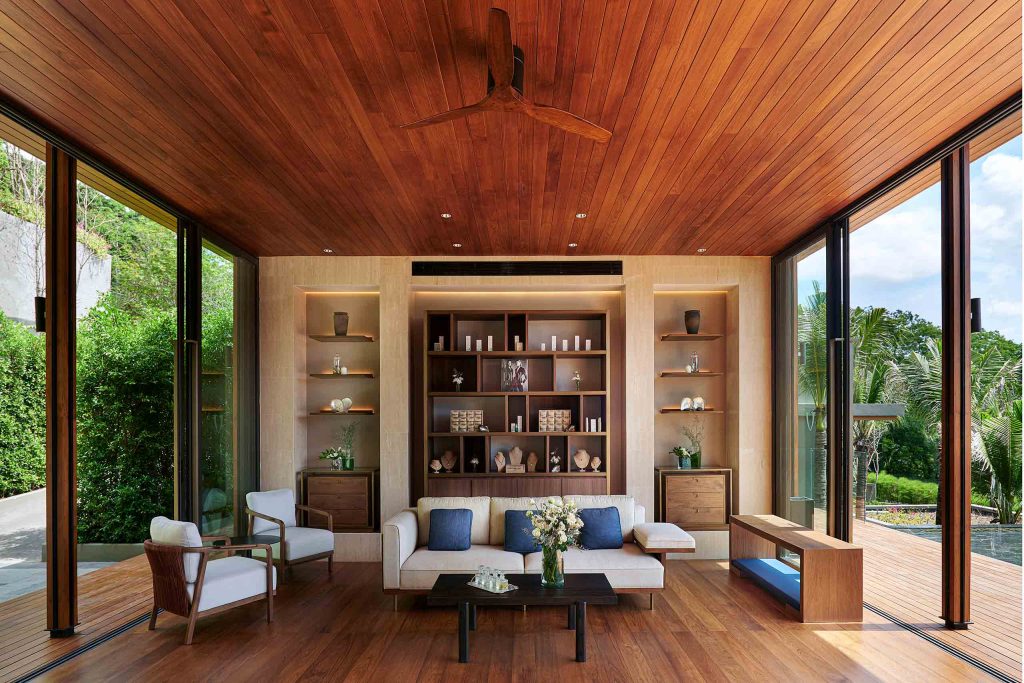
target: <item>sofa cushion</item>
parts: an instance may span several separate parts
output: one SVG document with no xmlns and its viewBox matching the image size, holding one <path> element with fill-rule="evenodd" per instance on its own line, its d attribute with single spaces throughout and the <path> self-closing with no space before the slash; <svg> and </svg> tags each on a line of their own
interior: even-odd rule
<svg viewBox="0 0 1024 683">
<path fill-rule="evenodd" d="M 627 543 L 622 548 L 609 550 L 582 550 L 572 547 L 563 554 L 564 566 L 566 574 L 581 573 L 604 573 L 612 587 L 616 589 L 660 589 L 664 587 L 664 567 L 657 559 L 644 553 L 635 544 Z M 542 561 L 542 553 L 538 552 L 525 556 L 525 573 L 541 573 Z"/>
<path fill-rule="evenodd" d="M 430 551 L 464 551 L 469 549 L 471 545 L 471 531 L 473 512 L 465 508 L 455 509 L 434 508 L 430 512 L 430 519 L 428 545 Z"/>
<path fill-rule="evenodd" d="M 202 540 L 196 524 L 190 522 L 176 521 L 163 516 L 157 516 L 151 520 L 150 537 L 156 543 L 185 547 L 202 547 Z M 190 584 L 196 582 L 201 557 L 201 553 L 182 553 L 185 579 Z"/>
<path fill-rule="evenodd" d="M 505 542 L 505 511 L 510 510 L 520 510 L 524 511 L 534 509 L 544 502 L 545 498 L 536 499 L 527 497 L 490 497 L 490 545 L 502 546 Z"/>
<path fill-rule="evenodd" d="M 246 494 L 246 503 L 249 508 L 257 512 L 283 521 L 286 527 L 296 527 L 296 520 L 294 492 L 290 489 L 278 489 L 264 492 L 250 492 Z M 268 530 L 279 530 L 278 525 L 255 516 L 253 520 L 253 534 L 259 534 Z"/>
<path fill-rule="evenodd" d="M 524 554 L 540 551 L 540 547 L 533 535 L 533 526 L 531 521 L 524 510 L 505 510 L 505 517 L 504 550 Z"/>
<path fill-rule="evenodd" d="M 622 533 L 618 511 L 615 506 L 603 508 L 585 508 L 579 511 L 579 515 L 583 523 L 579 539 L 580 545 L 589 550 L 621 548 L 623 544 Z"/>
<path fill-rule="evenodd" d="M 469 509 L 473 514 L 471 533 L 471 542 L 475 545 L 485 545 L 489 543 L 490 534 L 489 525 L 490 498 L 485 496 L 479 497 L 421 497 L 417 503 L 418 532 L 417 539 L 417 545 L 422 546 L 429 542 L 430 510 L 435 509 Z"/>
<path fill-rule="evenodd" d="M 645 523 L 634 526 L 634 534 L 636 542 L 649 549 L 695 549 L 695 541 L 693 537 L 675 524 L 667 523 Z"/>
<path fill-rule="evenodd" d="M 472 545 L 468 551 L 432 551 L 424 547 L 417 548 L 401 567 L 401 588 L 407 590 L 424 590 L 431 589 L 438 575 L 456 573 L 475 574 L 480 564 L 509 573 L 522 573 L 524 569 L 523 555 L 505 551 L 499 547 L 484 545 Z"/>
<path fill-rule="evenodd" d="M 632 496 L 622 495 L 569 495 L 562 498 L 566 501 L 572 501 L 579 509 L 592 508 L 602 508 L 613 506 L 618 509 L 621 528 L 624 542 L 631 542 L 633 538 L 633 527 L 635 523 L 635 500 Z"/>
<path fill-rule="evenodd" d="M 286 530 L 285 537 L 284 560 L 293 561 L 314 555 L 333 551 L 335 539 L 333 533 L 325 529 L 301 527 L 291 527 Z M 280 542 L 272 545 L 273 556 L 275 560 L 281 558 L 281 551 Z M 262 535 L 279 537 L 279 531 L 276 527 L 273 531 L 265 531 Z M 259 550 L 253 552 L 254 557 L 264 554 Z"/>
<path fill-rule="evenodd" d="M 210 561 L 207 563 L 199 605 L 200 613 L 229 603 L 266 593 L 266 561 L 234 556 Z M 186 585 L 190 600 L 194 596 L 195 584 Z M 272 567 L 273 579 L 272 585 L 276 588 L 276 567 Z"/>
</svg>

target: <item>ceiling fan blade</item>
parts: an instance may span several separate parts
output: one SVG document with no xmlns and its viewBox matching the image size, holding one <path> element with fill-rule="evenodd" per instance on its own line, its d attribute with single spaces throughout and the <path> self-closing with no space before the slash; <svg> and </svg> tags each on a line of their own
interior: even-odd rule
<svg viewBox="0 0 1024 683">
<path fill-rule="evenodd" d="M 488 64 L 496 89 L 510 86 L 514 75 L 513 46 L 511 35 L 509 15 L 501 9 L 491 8 L 489 12 L 489 27 L 487 47 Z"/>
<path fill-rule="evenodd" d="M 569 112 L 549 106 L 535 104 L 524 100 L 517 109 L 528 116 L 547 124 L 584 137 L 603 143 L 608 142 L 611 136 L 611 132 L 599 126 Z"/>
<path fill-rule="evenodd" d="M 489 110 L 488 99 L 485 99 L 480 102 L 431 116 L 414 122 L 401 125 L 402 128 L 417 128 L 432 125 L 465 117 L 471 114 Z"/>
</svg>

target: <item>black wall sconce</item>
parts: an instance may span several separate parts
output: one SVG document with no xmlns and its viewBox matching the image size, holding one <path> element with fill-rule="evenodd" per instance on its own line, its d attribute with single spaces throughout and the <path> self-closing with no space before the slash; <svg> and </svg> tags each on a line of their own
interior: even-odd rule
<svg viewBox="0 0 1024 683">
<path fill-rule="evenodd" d="M 970 329 L 972 333 L 982 331 L 981 308 L 981 298 L 972 298 L 970 303 L 971 317 L 971 322 Z"/>
</svg>

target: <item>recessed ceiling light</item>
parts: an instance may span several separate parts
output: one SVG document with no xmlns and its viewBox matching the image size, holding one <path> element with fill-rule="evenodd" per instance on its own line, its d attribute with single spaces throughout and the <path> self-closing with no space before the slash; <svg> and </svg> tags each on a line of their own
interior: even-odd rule
<svg viewBox="0 0 1024 683">
<path fill-rule="evenodd" d="M 575 216 L 578 219 L 583 219 L 587 218 L 588 213 L 584 213 L 582 212 L 580 213 L 576 213 Z"/>
<path fill-rule="evenodd" d="M 324 253 L 329 254 L 334 253 L 333 250 L 333 249 L 328 248 L 324 248 L 323 251 Z"/>
<path fill-rule="evenodd" d="M 574 242 L 572 242 L 568 244 L 569 249 L 570 248 L 576 248 L 578 245 L 578 243 Z"/>
<path fill-rule="evenodd" d="M 444 219 L 448 219 L 452 218 L 452 215 L 453 214 L 445 212 L 447 213 L 442 213 L 441 216 Z"/>
<path fill-rule="evenodd" d="M 452 242 L 452 247 L 457 248 L 462 248 L 463 244 L 459 242 L 454 242 L 453 244 Z"/>
<path fill-rule="evenodd" d="M 702 254 L 707 252 L 707 248 L 699 248 L 695 251 L 697 251 L 697 253 Z"/>
</svg>

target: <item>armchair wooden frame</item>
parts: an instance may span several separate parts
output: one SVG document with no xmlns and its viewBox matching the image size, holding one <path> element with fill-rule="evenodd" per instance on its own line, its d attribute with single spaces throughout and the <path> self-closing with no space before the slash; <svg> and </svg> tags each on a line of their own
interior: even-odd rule
<svg viewBox="0 0 1024 683">
<path fill-rule="evenodd" d="M 187 547 L 158 543 L 146 539 L 144 548 L 152 570 L 154 600 L 148 629 L 155 630 L 160 608 L 188 619 L 185 640 L 186 646 L 192 643 L 198 617 L 207 565 L 212 554 L 223 552 L 233 554 L 238 551 L 264 550 L 266 554 L 266 592 L 229 603 L 202 612 L 203 616 L 215 614 L 246 604 L 267 599 L 266 619 L 269 624 L 273 620 L 274 570 L 271 545 L 262 544 L 247 544 L 193 547 Z M 188 595 L 184 570 L 184 557 L 185 553 L 198 553 L 201 557 L 194 592 L 191 600 Z M 227 544 L 231 542 L 227 536 L 202 536 L 202 541 L 223 541 Z"/>
<path fill-rule="evenodd" d="M 279 567 L 282 581 L 286 570 L 290 567 L 299 564 L 326 558 L 329 575 L 333 574 L 333 565 L 334 551 L 313 554 L 296 560 L 285 560 L 286 550 L 285 540 L 287 528 L 283 520 L 266 515 L 253 510 L 247 506 L 245 511 L 248 516 L 248 535 L 254 535 L 254 518 L 259 518 L 277 525 L 279 530 L 280 540 L 280 557 L 276 561 Z M 333 518 L 330 513 L 304 505 L 296 504 L 295 510 L 325 516 L 327 519 L 327 530 L 333 533 Z"/>
</svg>

